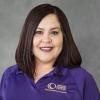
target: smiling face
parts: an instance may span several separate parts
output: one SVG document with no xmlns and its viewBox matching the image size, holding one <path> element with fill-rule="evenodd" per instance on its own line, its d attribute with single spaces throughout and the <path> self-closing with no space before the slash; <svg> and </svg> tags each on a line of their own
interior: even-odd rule
<svg viewBox="0 0 100 100">
<path fill-rule="evenodd" d="M 61 51 L 62 51 L 63 41 L 63 35 L 61 30 L 59 21 L 58 20 L 56 15 L 54 14 L 50 14 L 48 15 L 42 19 L 37 28 L 35 34 L 33 38 L 33 50 L 32 50 L 34 55 L 36 64 L 41 63 L 45 64 L 48 63 L 49 63 L 53 65 Z"/>
</svg>

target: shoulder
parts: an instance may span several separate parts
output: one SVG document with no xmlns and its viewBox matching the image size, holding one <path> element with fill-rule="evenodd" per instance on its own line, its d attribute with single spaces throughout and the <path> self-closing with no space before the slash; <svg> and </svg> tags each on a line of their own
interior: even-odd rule
<svg viewBox="0 0 100 100">
<path fill-rule="evenodd" d="M 88 78 L 89 79 L 94 79 L 92 74 L 85 69 L 81 67 L 79 67 L 77 68 L 69 69 L 70 73 L 75 77 L 78 78 L 82 78 L 83 80 Z"/>
<path fill-rule="evenodd" d="M 72 76 L 75 81 L 76 84 L 78 88 L 81 93 L 82 94 L 86 93 L 86 95 L 90 93 L 93 93 L 91 92 L 92 90 L 94 95 L 95 93 L 95 96 L 98 95 L 99 91 L 95 80 L 92 74 L 85 69 L 81 67 L 73 69 L 71 69 L 69 70 Z"/>
<path fill-rule="evenodd" d="M 85 82 L 88 81 L 94 81 L 94 79 L 90 72 L 89 72 L 85 69 L 81 67 L 76 67 L 78 68 L 73 68 L 71 69 L 67 68 L 63 68 L 63 72 L 66 73 L 66 77 L 69 76 L 76 84 L 78 88 L 82 91 L 82 90 L 84 87 Z"/>
<path fill-rule="evenodd" d="M 3 73 L 10 74 L 17 71 L 18 69 L 17 65 L 15 64 L 15 65 L 10 66 L 4 71 L 5 72 Z"/>
<path fill-rule="evenodd" d="M 85 69 L 81 67 L 77 68 L 71 69 L 69 71 L 74 79 L 76 80 L 76 84 L 77 83 L 81 85 L 83 85 L 87 82 L 93 82 L 94 81 L 95 83 L 95 80 L 92 74 Z M 77 80 L 78 80 L 79 81 L 77 81 Z M 81 83 L 82 84 L 80 84 L 80 83 Z"/>
<path fill-rule="evenodd" d="M 7 68 L 6 69 L 3 73 L 3 74 L 0 81 L 0 87 L 2 87 L 2 88 L 6 86 L 4 85 L 8 86 L 7 85 L 9 82 L 9 80 L 11 85 L 11 80 L 15 79 L 16 75 L 17 71 L 18 73 L 18 69 L 17 65 L 13 65 L 11 66 L 10 66 Z"/>
<path fill-rule="evenodd" d="M 7 68 L 6 69 L 3 74 L 3 77 L 7 78 L 6 79 L 10 77 L 11 76 L 15 76 L 17 72 L 18 74 L 18 71 L 19 73 L 17 64 L 10 66 Z"/>
<path fill-rule="evenodd" d="M 81 67 L 76 67 L 78 68 L 73 68 L 71 69 L 67 68 L 63 68 L 63 72 L 64 70 L 67 74 L 69 72 L 71 76 L 78 79 L 78 78 L 82 78 L 80 79 L 83 80 L 87 78 L 93 78 L 92 74 L 85 69 Z"/>
</svg>

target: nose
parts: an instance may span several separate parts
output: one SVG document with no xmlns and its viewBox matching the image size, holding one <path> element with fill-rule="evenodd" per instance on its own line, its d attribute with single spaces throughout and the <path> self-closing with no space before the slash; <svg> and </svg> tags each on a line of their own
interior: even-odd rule
<svg viewBox="0 0 100 100">
<path fill-rule="evenodd" d="M 42 38 L 42 42 L 46 43 L 50 43 L 52 40 L 49 34 L 44 34 Z"/>
</svg>

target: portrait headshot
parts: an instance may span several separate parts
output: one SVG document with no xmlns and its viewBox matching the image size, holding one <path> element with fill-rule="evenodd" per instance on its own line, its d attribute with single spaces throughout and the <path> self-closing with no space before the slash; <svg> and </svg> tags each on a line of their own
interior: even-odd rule
<svg viewBox="0 0 100 100">
<path fill-rule="evenodd" d="M 86 58 L 90 59 L 88 58 L 91 57 L 86 54 L 89 52 L 82 52 L 84 51 L 86 47 L 79 44 L 86 43 L 87 43 L 87 39 L 85 43 L 80 37 L 77 37 L 81 35 L 86 36 L 81 34 L 75 33 L 78 35 L 73 34 L 72 28 L 75 29 L 74 25 L 73 24 L 71 28 L 71 22 L 76 20 L 73 20 L 69 19 L 69 15 L 67 16 L 66 12 L 61 5 L 54 4 L 51 2 L 42 2 L 40 3 L 34 4 L 34 6 L 30 7 L 24 16 L 25 20 L 23 20 L 23 23 L 20 29 L 22 31 L 16 34 L 18 40 L 16 43 L 15 47 L 14 58 L 15 62 L 12 63 L 7 66 L 2 73 L 1 77 L 0 86 L 0 100 L 100 100 L 100 95 L 99 86 L 97 80 L 99 81 L 99 78 L 95 79 L 94 75 L 88 68 L 90 62 Z M 15 16 L 19 17 L 21 17 L 16 14 Z M 69 9 L 69 14 L 71 13 Z M 14 40 L 10 42 L 14 42 Z M 83 67 L 85 66 L 87 65 L 87 67 Z M 82 28 L 80 24 L 80 27 Z M 61 2 L 63 1 L 58 1 Z M 65 3 L 64 6 L 65 8 Z M 89 47 L 89 42 L 88 45 Z"/>
</svg>

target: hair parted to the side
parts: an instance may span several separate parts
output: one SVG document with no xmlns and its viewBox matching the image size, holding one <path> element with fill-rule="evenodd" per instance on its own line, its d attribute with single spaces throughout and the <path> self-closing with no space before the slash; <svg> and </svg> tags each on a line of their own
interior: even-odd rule
<svg viewBox="0 0 100 100">
<path fill-rule="evenodd" d="M 30 77 L 33 77 L 33 75 L 35 71 L 35 63 L 34 56 L 32 52 L 33 39 L 36 29 L 40 22 L 46 15 L 51 14 L 55 14 L 58 18 L 61 28 L 63 35 L 63 48 L 54 65 L 54 66 L 59 67 L 64 67 L 73 68 L 80 67 L 82 60 L 81 56 L 73 39 L 72 35 L 67 18 L 62 10 L 56 6 L 54 6 L 50 4 L 41 4 L 37 6 L 30 11 L 26 19 L 21 33 L 19 42 L 16 50 L 15 59 L 17 64 L 19 68 L 20 69 L 24 72 Z"/>
</svg>

